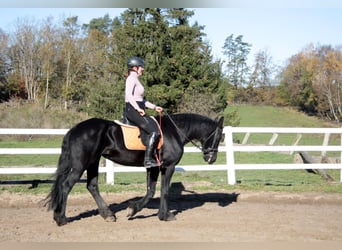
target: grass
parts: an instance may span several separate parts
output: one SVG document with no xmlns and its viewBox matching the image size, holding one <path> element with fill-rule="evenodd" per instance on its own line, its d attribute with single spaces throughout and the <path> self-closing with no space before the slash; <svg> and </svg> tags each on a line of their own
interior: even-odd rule
<svg viewBox="0 0 342 250">
<path fill-rule="evenodd" d="M 242 190 L 267 191 L 307 192 L 325 192 L 342 193 L 342 185 L 334 183 L 327 183 L 321 176 L 309 173 L 304 170 L 237 170 L 236 175 L 238 184 L 234 186 L 227 185 L 227 175 L 226 171 L 202 171 L 176 172 L 171 182 L 182 182 L 185 186 L 190 185 L 192 190 L 222 190 L 233 191 L 237 189 Z M 115 173 L 115 186 L 105 185 L 105 175 L 101 173 L 99 179 L 101 192 L 116 192 L 139 191 L 145 190 L 145 182 L 146 178 L 145 173 Z M 253 162 L 264 163 L 271 163 L 275 161 L 282 163 L 286 163 L 293 160 L 291 155 L 266 152 L 260 153 L 245 153 L 237 152 L 236 158 L 238 163 L 249 163 Z M 16 185 L 0 185 L 0 191 L 39 193 L 46 193 L 51 189 L 51 184 L 39 184 L 37 188 L 32 188 L 32 184 Z M 4 181 L 15 180 L 53 180 L 53 177 L 48 175 L 1 175 L 0 180 Z M 200 154 L 190 153 L 185 155 L 179 165 L 204 164 Z M 85 183 L 77 183 L 73 189 L 72 193 L 82 193 L 86 192 Z M 339 170 L 330 170 L 327 172 L 337 180 L 339 180 Z M 220 153 L 216 164 L 221 164 L 225 162 L 225 157 L 224 153 Z"/>
<path fill-rule="evenodd" d="M 308 116 L 303 113 L 294 110 L 289 108 L 270 106 L 241 105 L 236 106 L 228 106 L 228 111 L 237 110 L 240 121 L 239 126 L 244 127 L 336 127 L 334 124 L 327 122 L 321 120 L 316 117 Z"/>
<path fill-rule="evenodd" d="M 4 138 L 0 139 L 0 148 L 60 148 L 62 143 L 62 136 L 24 136 L 20 135 L 22 136 L 17 136 Z M 0 155 L 0 167 L 3 166 L 47 166 L 45 165 L 56 166 L 58 159 L 59 155 L 14 155 Z M 1 175 L 0 178 L 1 181 Z"/>
<path fill-rule="evenodd" d="M 172 182 L 181 182 L 195 190 L 222 190 L 233 191 L 237 189 L 242 190 L 273 191 L 300 192 L 327 192 L 342 193 L 342 185 L 338 183 L 328 183 L 318 175 L 311 174 L 304 170 L 238 170 L 236 173 L 238 184 L 233 186 L 227 185 L 227 173 L 222 171 L 175 172 Z M 252 106 L 244 105 L 230 108 L 238 110 L 238 114 L 241 120 L 240 126 L 281 127 L 333 127 L 334 125 L 289 109 L 266 106 Z M 105 192 L 145 191 L 145 173 L 115 173 L 115 186 L 106 185 L 104 173 L 99 175 L 100 191 Z M 0 147 L 28 148 L 35 147 L 60 147 L 63 138 L 59 136 L 41 137 L 29 137 L 21 136 L 17 138 L 0 138 Z M 0 166 L 20 166 L 29 165 L 33 166 L 46 165 L 56 166 L 58 155 L 48 155 L 34 156 L 26 155 L 12 156 L 0 155 Z M 293 163 L 293 155 L 281 153 L 267 152 L 254 153 L 236 152 L 235 157 L 237 163 Z M 41 183 L 36 188 L 32 188 L 32 184 L 14 185 L 0 185 L 0 191 L 39 193 L 47 193 L 51 187 L 51 183 Z M 46 175 L 0 175 L 0 181 L 23 180 L 53 180 L 52 176 Z M 205 164 L 200 153 L 186 153 L 178 165 L 186 165 Z M 300 145 L 322 145 L 323 135 L 303 135 Z M 262 144 L 268 143 L 272 134 L 252 134 L 247 143 Z M 290 145 L 296 140 L 296 135 L 288 134 L 280 134 L 275 144 L 284 145 Z M 73 189 L 73 193 L 87 192 L 84 183 L 77 183 Z M 333 135 L 330 139 L 330 145 L 341 145 L 340 135 Z M 328 173 L 338 181 L 341 173 L 337 170 L 329 170 Z M 225 153 L 219 153 L 216 164 L 225 164 Z M 239 134 L 233 139 L 242 141 L 245 135 Z"/>
<path fill-rule="evenodd" d="M 224 190 L 228 192 L 232 192 L 238 190 L 267 191 L 300 192 L 342 193 L 342 185 L 338 183 L 328 183 L 318 175 L 309 173 L 304 170 L 239 170 L 236 172 L 238 184 L 233 186 L 227 184 L 227 175 L 226 171 L 216 171 L 176 172 L 173 177 L 172 183 L 182 182 L 186 189 L 194 191 L 220 191 Z M 145 182 L 146 178 L 145 173 L 115 173 L 115 186 L 105 184 L 105 178 L 104 174 L 100 174 L 99 180 L 100 186 L 100 191 L 106 193 L 135 191 L 144 192 L 146 188 Z M 35 185 L 29 184 L 0 185 L 0 191 L 17 192 L 35 194 L 47 194 L 51 187 L 51 183 L 42 183 Z M 85 179 L 82 177 L 82 181 L 76 184 L 72 191 L 73 194 L 80 193 L 87 193 Z M 34 180 L 52 180 L 52 177 L 47 175 L 37 175 Z M 329 174 L 333 176 L 335 179 L 339 179 L 339 171 L 335 170 L 328 170 Z M 25 176 L 20 175 L 20 179 L 32 180 L 32 176 Z M 157 191 L 160 187 L 160 182 L 158 182 Z"/>
</svg>

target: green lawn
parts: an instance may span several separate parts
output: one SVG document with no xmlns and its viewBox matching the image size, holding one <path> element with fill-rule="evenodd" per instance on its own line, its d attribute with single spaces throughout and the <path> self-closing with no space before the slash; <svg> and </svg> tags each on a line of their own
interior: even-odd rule
<svg viewBox="0 0 342 250">
<path fill-rule="evenodd" d="M 325 122 L 315 117 L 308 116 L 303 113 L 294 110 L 289 108 L 270 106 L 246 105 L 240 105 L 234 106 L 228 106 L 228 111 L 236 110 L 238 111 L 238 115 L 240 119 L 239 127 L 336 127 L 331 123 Z"/>
<path fill-rule="evenodd" d="M 233 186 L 227 185 L 227 173 L 223 171 L 212 171 L 178 172 L 174 174 L 173 182 L 191 183 L 192 188 L 199 190 L 207 189 L 214 190 L 222 189 L 229 190 L 243 189 L 248 190 L 303 192 L 333 192 L 342 193 L 342 185 L 338 183 L 328 183 L 318 175 L 311 174 L 304 170 L 236 170 L 237 184 Z M 229 108 L 237 109 L 241 120 L 240 125 L 244 127 L 250 126 L 269 127 L 273 126 L 282 127 L 332 127 L 332 125 L 319 120 L 285 108 L 243 105 Z M 115 186 L 105 185 L 104 173 L 100 175 L 101 191 L 106 192 L 117 192 L 131 190 L 145 190 L 145 173 L 116 173 L 115 178 Z M 37 147 L 61 147 L 62 136 L 36 137 L 20 136 L 16 138 L 0 138 L 0 147 L 26 148 Z M 0 166 L 56 166 L 58 159 L 58 155 L 42 155 L 38 156 L 26 155 L 0 155 Z M 292 163 L 294 156 L 289 154 L 268 152 L 252 153 L 235 152 L 235 159 L 237 163 Z M 47 193 L 52 184 L 40 184 L 37 188 L 31 189 L 31 184 L 19 185 L 0 185 L 0 190 L 7 190 L 19 192 L 40 192 Z M 53 180 L 52 176 L 46 175 L 0 175 L 0 181 L 21 180 Z M 205 164 L 200 153 L 186 153 L 178 165 L 188 165 Z M 303 135 L 299 145 L 322 145 L 323 135 Z M 252 134 L 247 143 L 262 144 L 268 143 L 272 134 Z M 280 134 L 275 144 L 282 145 L 290 145 L 296 140 L 296 135 L 288 134 Z M 341 145 L 340 135 L 335 135 L 330 138 L 329 145 Z M 78 183 L 72 192 L 85 192 L 84 183 Z M 224 153 L 219 153 L 216 164 L 224 164 L 226 159 Z M 339 181 L 340 175 L 339 170 L 328 170 L 329 174 Z M 243 141 L 244 134 L 238 134 L 233 137 L 235 141 Z M 209 185 L 203 185 L 204 181 Z M 334 153 L 338 156 L 341 153 Z"/>
</svg>

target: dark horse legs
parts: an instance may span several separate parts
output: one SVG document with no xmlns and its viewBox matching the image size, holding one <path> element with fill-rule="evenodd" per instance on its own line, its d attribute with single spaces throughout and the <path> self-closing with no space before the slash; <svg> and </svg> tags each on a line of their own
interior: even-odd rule
<svg viewBox="0 0 342 250">
<path fill-rule="evenodd" d="M 110 209 L 99 193 L 98 182 L 98 162 L 97 162 L 91 166 L 90 167 L 87 171 L 87 188 L 88 190 L 91 194 L 99 208 L 99 214 L 105 219 L 109 221 L 116 221 L 116 219 L 115 215 Z"/>
<path fill-rule="evenodd" d="M 170 166 L 162 169 L 161 174 L 161 189 L 160 202 L 160 206 L 158 216 L 160 220 L 167 221 L 171 221 L 176 219 L 174 215 L 170 212 L 168 207 L 169 193 L 170 182 L 172 177 L 175 170 L 175 166 Z"/>
<path fill-rule="evenodd" d="M 173 214 L 169 212 L 168 205 L 168 201 L 170 181 L 175 169 L 176 168 L 171 166 L 167 168 L 164 168 L 160 171 L 158 167 L 147 168 L 147 190 L 145 196 L 138 201 L 130 203 L 128 209 L 128 217 L 131 218 L 137 213 L 143 209 L 150 200 L 155 195 L 157 182 L 159 174 L 161 171 L 161 185 L 160 206 L 158 214 L 159 219 L 165 221 L 176 220 Z M 78 167 L 73 167 L 65 179 L 62 177 L 59 196 L 61 199 L 58 204 L 54 209 L 54 219 L 59 226 L 63 225 L 67 223 L 67 219 L 65 215 L 66 205 L 68 195 L 75 183 L 79 180 L 85 169 L 79 166 Z M 110 209 L 99 193 L 98 182 L 98 162 L 96 162 L 87 167 L 87 188 L 98 205 L 100 215 L 105 219 L 109 221 L 116 221 L 115 214 Z M 76 163 L 72 166 L 75 166 L 81 162 Z"/>
<path fill-rule="evenodd" d="M 83 171 L 76 170 L 77 168 L 75 169 L 71 169 L 70 174 L 66 175 L 62 175 L 58 176 L 56 182 L 61 184 L 57 187 L 55 191 L 54 212 L 54 219 L 56 222 L 58 226 L 59 226 L 63 225 L 67 223 L 67 219 L 65 215 L 66 206 L 67 200 L 69 193 L 74 185 L 80 178 L 83 172 Z"/>
<path fill-rule="evenodd" d="M 152 199 L 154 195 L 156 190 L 156 186 L 159 173 L 160 172 L 158 167 L 147 168 L 147 191 L 145 196 L 139 200 L 135 202 L 131 202 L 128 208 L 128 217 L 131 218 L 138 212 L 142 210 L 147 203 Z M 168 197 L 169 191 L 170 181 L 175 169 L 174 165 L 173 167 L 163 168 L 161 171 L 162 176 L 161 181 L 161 187 L 160 206 L 158 214 L 159 219 L 165 221 L 176 220 L 173 214 L 169 212 L 168 207 Z"/>
<path fill-rule="evenodd" d="M 77 160 L 72 162 L 72 167 L 68 175 L 59 175 L 57 180 L 60 185 L 56 190 L 57 194 L 56 195 L 57 199 L 55 203 L 54 212 L 54 219 L 59 226 L 63 225 L 67 223 L 67 219 L 65 215 L 67 199 L 69 193 L 74 185 L 80 178 L 85 170 L 82 166 L 82 163 Z M 98 206 L 100 215 L 104 218 L 111 221 L 116 221 L 116 218 L 114 214 L 109 208 L 99 193 L 98 184 L 98 161 L 93 162 L 95 163 L 89 165 L 87 169 L 87 188 L 96 202 Z"/>
<path fill-rule="evenodd" d="M 139 200 L 135 202 L 132 202 L 129 204 L 127 217 L 132 218 L 135 214 L 143 209 L 143 208 L 150 200 L 154 195 L 156 190 L 156 186 L 158 178 L 159 172 L 159 167 L 150 167 L 152 168 L 147 168 L 147 174 L 146 178 L 147 182 L 147 190 L 145 196 Z"/>
</svg>

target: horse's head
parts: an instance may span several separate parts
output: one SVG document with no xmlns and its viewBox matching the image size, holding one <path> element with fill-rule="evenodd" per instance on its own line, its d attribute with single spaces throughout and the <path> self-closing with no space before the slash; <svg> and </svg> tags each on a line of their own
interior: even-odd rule
<svg viewBox="0 0 342 250">
<path fill-rule="evenodd" d="M 222 116 L 217 123 L 216 127 L 208 136 L 202 143 L 202 148 L 203 156 L 204 160 L 210 164 L 214 163 L 216 161 L 217 157 L 218 147 L 220 142 L 222 138 L 223 128 L 223 122 L 224 118 Z"/>
</svg>

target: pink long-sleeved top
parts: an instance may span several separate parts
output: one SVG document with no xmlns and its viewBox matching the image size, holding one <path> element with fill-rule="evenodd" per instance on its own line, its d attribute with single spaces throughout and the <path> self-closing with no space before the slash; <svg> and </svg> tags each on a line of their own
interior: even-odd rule
<svg viewBox="0 0 342 250">
<path fill-rule="evenodd" d="M 126 80 L 125 93 L 125 102 L 130 104 L 136 109 L 140 108 L 137 102 L 145 102 L 146 107 L 151 109 L 155 109 L 156 105 L 155 105 L 150 102 L 145 100 L 144 97 L 144 87 L 139 80 L 137 72 L 131 71 L 129 75 Z"/>
</svg>

